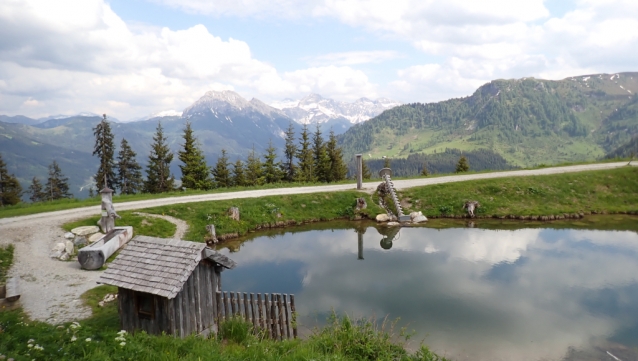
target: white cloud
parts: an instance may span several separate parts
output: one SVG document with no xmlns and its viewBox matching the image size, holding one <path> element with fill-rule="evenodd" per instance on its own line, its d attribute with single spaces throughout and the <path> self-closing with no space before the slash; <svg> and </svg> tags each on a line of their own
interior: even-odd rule
<svg viewBox="0 0 638 361">
<path fill-rule="evenodd" d="M 372 63 L 379 63 L 384 61 L 402 57 L 398 52 L 389 50 L 387 51 L 355 51 L 336 53 L 331 53 L 313 57 L 306 58 L 310 65 L 316 66 L 319 65 L 354 65 Z"/>
<path fill-rule="evenodd" d="M 246 42 L 234 39 L 224 40 L 211 34 L 202 24 L 182 30 L 138 26 L 129 27 L 102 0 L 66 0 L 51 7 L 51 2 L 32 0 L 3 3 L 0 7 L 0 56 L 2 60 L 0 64 L 0 107 L 5 113 L 38 116 L 66 112 L 91 111 L 99 114 L 106 113 L 121 119 L 129 119 L 165 109 L 183 109 L 208 90 L 233 89 L 247 95 L 253 93 L 258 97 L 277 98 L 284 96 L 297 96 L 309 92 L 318 92 L 328 95 L 351 95 L 362 90 L 374 95 L 374 87 L 363 72 L 344 66 L 314 67 L 281 74 L 273 66 L 255 58 Z"/>
</svg>

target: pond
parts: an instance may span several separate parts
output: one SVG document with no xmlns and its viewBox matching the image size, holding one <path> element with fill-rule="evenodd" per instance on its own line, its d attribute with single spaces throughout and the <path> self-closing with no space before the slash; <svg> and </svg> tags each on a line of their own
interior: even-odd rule
<svg viewBox="0 0 638 361">
<path fill-rule="evenodd" d="M 431 221 L 428 226 L 391 229 L 365 222 L 336 222 L 259 234 L 228 244 L 220 251 L 237 261 L 238 267 L 223 274 L 225 291 L 295 294 L 301 324 L 309 328 L 326 319 L 332 310 L 355 317 L 400 318 L 399 324 L 417 332 L 410 344 L 415 347 L 422 341 L 438 353 L 456 360 L 615 360 L 638 360 L 638 235 L 636 231 L 581 229 L 572 227 L 607 228 L 610 223 L 598 216 L 589 223 L 581 221 L 556 223 L 547 229 L 548 224 L 534 224 L 477 222 L 471 225 L 495 229 L 467 228 L 464 223 L 455 222 L 439 223 Z M 635 227 L 638 219 L 626 217 L 621 223 Z"/>
</svg>

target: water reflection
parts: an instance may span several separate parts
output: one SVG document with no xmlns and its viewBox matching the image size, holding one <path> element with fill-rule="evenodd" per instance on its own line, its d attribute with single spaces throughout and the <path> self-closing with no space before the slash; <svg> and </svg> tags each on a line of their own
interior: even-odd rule
<svg viewBox="0 0 638 361">
<path fill-rule="evenodd" d="M 268 237 L 262 236 L 243 243 L 240 251 L 229 255 L 239 263 L 237 268 L 224 274 L 224 285 L 227 290 L 254 292 L 282 292 L 295 293 L 302 322 L 308 323 L 333 309 L 353 315 L 401 317 L 438 352 L 457 359 L 470 358 L 476 360 L 610 359 L 609 352 L 622 360 L 636 360 L 638 343 L 638 235 L 634 232 L 576 230 L 526 229 L 502 231 L 471 228 L 434 229 L 426 228 L 391 228 L 360 227 L 353 229 L 319 230 Z"/>
</svg>

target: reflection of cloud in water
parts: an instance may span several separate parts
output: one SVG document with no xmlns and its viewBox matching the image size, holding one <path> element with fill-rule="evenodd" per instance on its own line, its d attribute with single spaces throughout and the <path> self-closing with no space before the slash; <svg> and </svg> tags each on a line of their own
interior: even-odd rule
<svg viewBox="0 0 638 361">
<path fill-rule="evenodd" d="M 301 285 L 297 285 L 298 308 L 303 315 L 328 312 L 332 308 L 352 314 L 400 317 L 417 330 L 419 336 L 429 335 L 425 341 L 436 349 L 456 358 L 520 360 L 559 359 L 566 354 L 568 347 L 585 348 L 592 339 L 608 337 L 622 328 L 629 329 L 638 324 L 638 316 L 629 305 L 638 303 L 636 288 L 638 235 L 631 232 L 565 231 L 526 229 L 515 231 L 495 231 L 476 229 L 450 229 L 404 228 L 394 241 L 392 250 L 381 250 L 378 243 L 382 237 L 373 227 L 364 234 L 364 261 L 357 260 L 357 233 L 351 230 L 316 231 L 244 243 L 240 252 L 231 255 L 240 266 L 264 264 L 263 272 L 268 273 L 268 265 L 296 262 Z M 224 274 L 226 289 L 232 289 L 231 271 Z M 622 307 L 623 312 L 616 312 L 610 307 Z M 616 302 L 607 301 L 611 296 Z"/>
</svg>

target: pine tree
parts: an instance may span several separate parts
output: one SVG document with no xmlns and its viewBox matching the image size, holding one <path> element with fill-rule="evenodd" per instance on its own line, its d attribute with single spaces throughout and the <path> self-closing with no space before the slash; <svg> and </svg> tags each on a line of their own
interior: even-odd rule
<svg viewBox="0 0 638 361">
<path fill-rule="evenodd" d="M 283 176 L 280 167 L 280 162 L 277 161 L 276 148 L 273 147 L 272 140 L 270 140 L 269 145 L 264 156 L 263 169 L 263 173 L 264 180 L 267 184 L 280 182 Z"/>
<path fill-rule="evenodd" d="M 215 166 L 212 170 L 212 172 L 216 186 L 220 188 L 223 187 L 229 187 L 233 184 L 230 176 L 229 163 L 226 151 L 225 149 L 222 149 L 222 153 L 220 157 L 219 157 Z"/>
<path fill-rule="evenodd" d="M 294 141 L 294 127 L 291 121 L 288 128 L 286 132 L 285 143 L 285 147 L 284 151 L 285 157 L 284 161 L 282 165 L 282 169 L 284 173 L 284 180 L 291 182 L 295 180 L 297 169 L 296 165 L 294 163 L 294 159 L 297 153 L 297 147 Z"/>
<path fill-rule="evenodd" d="M 371 172 L 368 166 L 366 161 L 363 158 L 362 160 L 362 178 L 365 179 L 371 179 Z"/>
<path fill-rule="evenodd" d="M 469 171 L 469 164 L 465 156 L 461 155 L 461 156 L 456 166 L 456 173 L 465 172 Z"/>
<path fill-rule="evenodd" d="M 109 123 L 106 119 L 106 113 L 101 122 L 97 124 L 93 131 L 95 138 L 95 143 L 92 155 L 97 155 L 99 159 L 100 163 L 99 167 L 95 176 L 96 187 L 98 192 L 104 187 L 106 178 L 106 185 L 111 189 L 115 189 L 116 185 L 114 154 L 114 146 L 113 141 L 114 137 Z"/>
<path fill-rule="evenodd" d="M 426 178 L 429 174 L 427 167 L 427 165 L 424 161 L 422 168 L 421 174 L 422 176 L 426 176 Z"/>
<path fill-rule="evenodd" d="M 213 183 L 210 177 L 210 170 L 207 164 L 203 153 L 200 147 L 198 146 L 197 141 L 193 134 L 191 124 L 188 120 L 185 125 L 183 137 L 184 141 L 183 147 L 178 153 L 178 158 L 185 165 L 180 165 L 182 176 L 182 186 L 189 189 L 207 190 L 213 188 Z"/>
<path fill-rule="evenodd" d="M 245 175 L 246 179 L 246 185 L 251 186 L 261 185 L 264 184 L 264 178 L 262 174 L 262 166 L 260 158 L 255 154 L 254 144 L 252 150 L 247 159 Z"/>
<path fill-rule="evenodd" d="M 4 207 L 4 205 L 14 205 L 20 202 L 22 193 L 22 188 L 18 180 L 13 174 L 9 174 L 6 163 L 3 160 L 0 153 L 0 207 Z"/>
<path fill-rule="evenodd" d="M 32 182 L 27 191 L 30 195 L 29 199 L 34 203 L 41 202 L 45 200 L 46 200 L 47 196 L 43 189 L 43 186 L 39 180 L 35 177 L 33 177 Z"/>
<path fill-rule="evenodd" d="M 343 160 L 342 150 L 337 145 L 337 139 L 335 135 L 333 130 L 331 129 L 329 137 L 329 140 L 326 144 L 326 152 L 328 156 L 330 164 L 327 181 L 330 182 L 337 182 L 345 179 L 347 175 L 347 167 Z"/>
<path fill-rule="evenodd" d="M 242 161 L 238 159 L 233 165 L 232 176 L 232 181 L 233 185 L 238 187 L 242 187 L 246 185 L 246 181 L 245 174 L 244 165 Z"/>
<path fill-rule="evenodd" d="M 149 156 L 149 160 L 146 171 L 147 175 L 147 179 L 144 183 L 144 192 L 149 193 L 159 193 L 172 191 L 174 188 L 174 180 L 171 176 L 170 171 L 170 164 L 173 158 L 173 154 L 170 150 L 163 133 L 163 129 L 160 122 L 157 124 L 156 133 L 153 137 L 154 142 L 151 147 L 151 152 Z"/>
<path fill-rule="evenodd" d="M 117 165 L 118 171 L 116 180 L 121 194 L 135 194 L 142 190 L 143 182 L 141 171 L 141 167 L 136 160 L 136 153 L 132 150 L 127 141 L 123 138 L 121 142 Z"/>
<path fill-rule="evenodd" d="M 46 193 L 46 200 L 55 200 L 65 198 L 72 198 L 72 195 L 69 193 L 68 178 L 63 175 L 61 170 L 59 166 L 56 161 L 53 161 L 51 165 L 49 165 L 48 170 L 48 174 L 47 181 L 44 188 L 44 192 Z"/>
<path fill-rule="evenodd" d="M 325 144 L 320 128 L 318 121 L 316 124 L 316 130 L 313 136 L 313 145 L 312 149 L 313 159 L 313 178 L 321 182 L 328 182 L 328 173 L 330 169 L 329 158 L 327 154 Z"/>
<path fill-rule="evenodd" d="M 300 138 L 300 144 L 297 150 L 297 154 L 296 154 L 298 161 L 297 165 L 298 167 L 296 176 L 296 180 L 300 182 L 313 182 L 313 155 L 312 150 L 310 144 L 309 135 L 307 125 L 304 124 L 302 132 Z"/>
<path fill-rule="evenodd" d="M 384 168 L 390 168 L 391 166 L 390 158 L 389 157 L 385 157 L 383 158 L 384 160 Z"/>
</svg>

